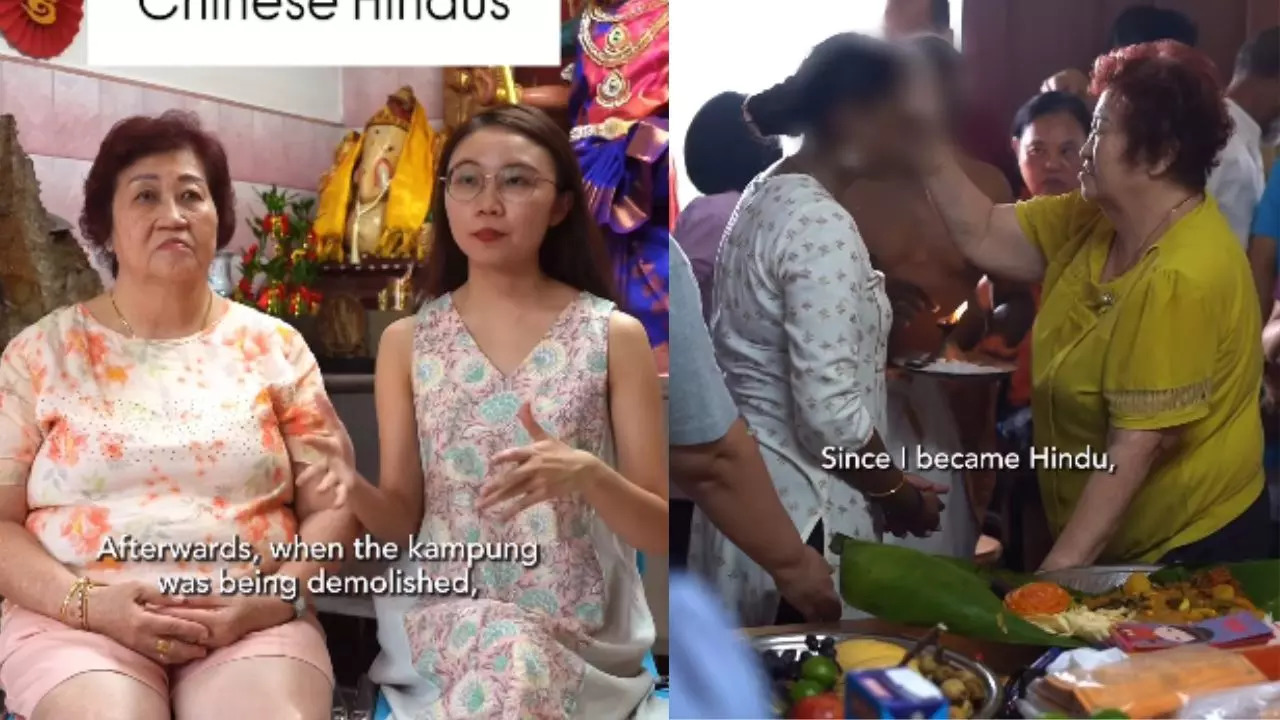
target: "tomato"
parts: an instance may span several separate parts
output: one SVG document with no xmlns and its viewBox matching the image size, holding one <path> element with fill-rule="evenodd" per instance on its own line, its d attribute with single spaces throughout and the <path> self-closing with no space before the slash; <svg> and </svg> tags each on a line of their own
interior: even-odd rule
<svg viewBox="0 0 1280 720">
<path fill-rule="evenodd" d="M 788 716 L 789 720 L 844 720 L 844 710 L 840 700 L 833 692 L 802 699 L 793 706 Z"/>
</svg>

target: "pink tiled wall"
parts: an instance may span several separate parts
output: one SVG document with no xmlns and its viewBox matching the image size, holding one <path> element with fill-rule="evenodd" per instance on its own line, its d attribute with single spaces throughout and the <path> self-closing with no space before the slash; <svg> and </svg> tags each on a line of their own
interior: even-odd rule
<svg viewBox="0 0 1280 720">
<path fill-rule="evenodd" d="M 342 123 L 306 118 L 198 95 L 16 59 L 0 58 L 0 112 L 16 116 L 22 146 L 33 159 L 45 208 L 75 224 L 81 208 L 83 179 L 104 135 L 114 123 L 133 114 L 154 114 L 174 108 L 193 110 L 226 147 L 237 194 L 237 217 L 245 218 L 262 213 L 258 192 L 272 184 L 299 193 L 314 193 L 319 177 L 332 163 L 333 151 L 346 127 L 359 127 L 400 85 L 411 85 L 433 119 L 440 116 L 440 72 L 437 68 L 343 69 L 344 102 Z M 242 221 L 231 248 L 243 248 L 253 239 Z"/>
<path fill-rule="evenodd" d="M 403 67 L 399 68 L 342 68 L 343 121 L 346 126 L 355 128 L 362 127 L 369 117 L 386 102 L 387 95 L 406 85 L 412 87 L 417 98 L 422 105 L 429 119 L 438 121 L 443 115 L 443 90 L 441 69 L 432 67 Z"/>
</svg>

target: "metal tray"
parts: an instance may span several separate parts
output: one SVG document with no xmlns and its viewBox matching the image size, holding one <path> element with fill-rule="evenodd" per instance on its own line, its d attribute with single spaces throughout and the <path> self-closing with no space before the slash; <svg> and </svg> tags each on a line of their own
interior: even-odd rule
<svg viewBox="0 0 1280 720">
<path fill-rule="evenodd" d="M 1038 573 L 1037 577 L 1043 580 L 1056 583 L 1067 589 L 1087 594 L 1103 594 L 1122 586 L 1134 573 L 1153 573 L 1163 568 L 1158 565 L 1117 565 L 1113 566 L 1095 566 Z"/>
<path fill-rule="evenodd" d="M 942 654 L 943 661 L 949 664 L 966 670 L 974 674 L 983 685 L 987 700 L 980 706 L 974 708 L 973 718 L 995 718 L 1003 702 L 1002 690 L 994 675 L 986 666 L 963 655 L 944 648 Z M 806 634 L 787 634 L 781 635 L 756 637 L 752 642 L 753 647 L 760 653 L 771 650 L 779 652 L 790 650 L 802 652 L 808 649 L 805 643 Z M 910 649 L 916 644 L 916 640 L 904 637 L 851 633 L 816 633 L 810 633 L 820 638 L 833 637 L 837 643 L 853 639 L 868 639 L 891 643 Z"/>
</svg>

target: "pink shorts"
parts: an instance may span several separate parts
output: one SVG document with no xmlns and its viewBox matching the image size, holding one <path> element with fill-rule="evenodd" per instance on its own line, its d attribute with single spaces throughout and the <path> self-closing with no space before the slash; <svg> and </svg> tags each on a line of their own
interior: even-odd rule
<svg viewBox="0 0 1280 720">
<path fill-rule="evenodd" d="M 229 646 L 215 650 L 204 657 L 171 670 L 103 635 L 70 628 L 58 621 L 6 603 L 0 629 L 0 687 L 5 693 L 5 704 L 10 712 L 29 718 L 43 697 L 61 683 L 84 672 L 97 671 L 118 672 L 140 681 L 168 698 L 170 682 L 177 683 L 210 668 L 235 660 L 260 657 L 289 657 L 312 665 L 333 681 L 333 670 L 323 631 L 316 620 L 310 617 L 250 634 Z"/>
</svg>

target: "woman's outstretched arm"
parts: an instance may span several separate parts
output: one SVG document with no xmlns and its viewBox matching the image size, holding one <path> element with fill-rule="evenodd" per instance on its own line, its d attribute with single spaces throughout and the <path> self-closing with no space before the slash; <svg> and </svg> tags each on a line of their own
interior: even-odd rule
<svg viewBox="0 0 1280 720">
<path fill-rule="evenodd" d="M 1039 247 L 1022 231 L 1014 204 L 997 204 L 971 180 L 950 148 L 939 148 L 933 154 L 932 161 L 927 164 L 922 179 L 929 194 L 958 248 L 968 260 L 983 271 L 1007 280 L 1034 283 L 1043 280 L 1046 260 Z"/>
</svg>

